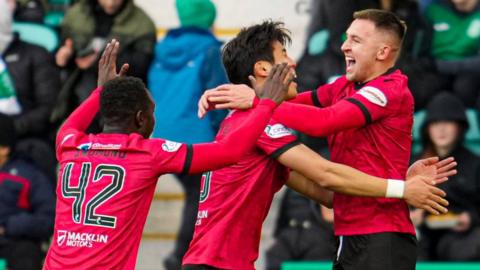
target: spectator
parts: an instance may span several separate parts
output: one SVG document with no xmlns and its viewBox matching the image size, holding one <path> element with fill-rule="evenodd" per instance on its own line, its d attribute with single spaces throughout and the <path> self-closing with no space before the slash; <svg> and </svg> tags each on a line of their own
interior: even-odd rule
<svg viewBox="0 0 480 270">
<path fill-rule="evenodd" d="M 427 107 L 426 118 L 423 128 L 423 138 L 424 150 L 421 157 L 438 156 L 442 158 L 449 156 L 454 157 L 458 164 L 457 168 L 458 173 L 439 186 L 447 193 L 446 199 L 450 202 L 449 209 L 451 214 L 437 219 L 425 215 L 422 210 L 415 210 L 411 213 L 412 219 L 420 229 L 420 254 L 422 259 L 439 260 L 480 260 L 480 218 L 479 214 L 480 204 L 478 197 L 480 190 L 480 158 L 475 155 L 463 146 L 464 135 L 468 128 L 468 124 L 463 104 L 458 98 L 449 93 L 444 92 L 437 95 Z"/>
<path fill-rule="evenodd" d="M 19 158 L 15 153 L 15 131 L 13 119 L 6 115 L 0 114 L 0 169 L 0 258 L 5 258 L 10 270 L 20 270 L 41 269 L 44 254 L 41 250 L 41 243 L 50 237 L 53 230 L 55 207 L 55 198 L 51 184 L 46 177 L 26 160 Z"/>
<path fill-rule="evenodd" d="M 20 21 L 37 23 L 42 24 L 44 20 L 45 12 L 45 8 L 43 0 L 8 0 L 10 4 L 14 6 L 14 17 L 15 21 Z"/>
<path fill-rule="evenodd" d="M 440 90 L 445 89 L 452 89 L 453 93 L 461 99 L 467 107 L 474 107 L 478 101 L 480 86 L 480 81 L 478 77 L 480 70 L 478 67 L 480 64 L 480 4 L 478 0 L 436 0 L 426 7 L 426 16 L 434 30 L 432 42 L 432 54 L 435 59 L 437 68 L 440 74 L 433 81 L 440 82 Z"/>
<path fill-rule="evenodd" d="M 65 44 L 58 51 L 56 55 L 56 62 L 58 66 L 65 68 L 66 78 L 52 119 L 56 121 L 65 119 L 68 114 L 83 101 L 87 98 L 96 85 L 97 75 L 97 65 L 99 57 L 107 41 L 113 38 L 117 39 L 122 45 L 119 55 L 119 63 L 129 63 L 133 76 L 140 77 L 145 83 L 148 69 L 152 58 L 153 50 L 156 39 L 156 29 L 154 24 L 145 12 L 135 5 L 133 0 L 80 0 L 67 11 L 61 27 L 61 37 Z M 99 131 L 98 122 L 90 131 Z"/>
<path fill-rule="evenodd" d="M 55 160 L 53 148 L 50 143 L 51 135 L 53 135 L 53 128 L 48 120 L 55 102 L 60 85 L 59 75 L 52 56 L 43 48 L 20 40 L 17 34 L 12 32 L 12 10 L 6 7 L 6 0 L 0 0 L 0 66 L 6 67 L 0 72 L 4 82 L 11 82 L 0 85 L 2 92 L 9 93 L 10 100 L 17 99 L 16 107 L 0 108 L 0 112 L 12 115 L 14 119 L 15 129 L 18 138 L 17 151 L 29 153 L 35 161 L 39 161 L 38 165 L 52 178 L 54 177 Z"/>
<path fill-rule="evenodd" d="M 154 101 L 161 110 L 155 110 L 156 124 L 154 130 L 153 137 L 188 143 L 196 143 L 212 141 L 217 131 L 219 125 L 225 116 L 225 111 L 217 111 L 204 120 L 200 120 L 197 115 L 197 102 L 205 90 L 227 82 L 227 78 L 221 60 L 221 42 L 216 39 L 210 30 L 216 17 L 216 10 L 214 4 L 209 0 L 176 0 L 176 7 L 181 26 L 180 28 L 170 30 L 164 39 L 155 46 L 155 57 L 149 71 L 148 82 Z M 180 269 L 182 259 L 192 238 L 197 214 L 201 175 L 179 175 L 178 178 L 186 194 L 186 202 L 175 248 L 172 254 L 165 260 L 166 269 Z"/>
<path fill-rule="evenodd" d="M 290 189 L 287 190 L 281 204 L 279 216 L 275 231 L 275 243 L 267 250 L 266 259 L 266 270 L 281 270 L 281 264 L 285 261 L 304 261 L 329 260 L 334 256 L 335 248 L 333 229 L 333 211 L 313 201 Z"/>
</svg>

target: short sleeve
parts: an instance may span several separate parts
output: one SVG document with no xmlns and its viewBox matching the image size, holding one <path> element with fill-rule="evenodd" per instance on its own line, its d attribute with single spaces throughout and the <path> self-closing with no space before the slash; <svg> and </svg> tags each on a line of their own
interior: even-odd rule
<svg viewBox="0 0 480 270">
<path fill-rule="evenodd" d="M 373 82 L 359 89 L 354 95 L 346 100 L 358 106 L 364 115 L 366 120 L 366 124 L 379 120 L 391 114 L 397 110 L 402 102 L 402 98 L 404 91 L 401 86 L 401 82 L 390 79 L 381 79 Z"/>
<path fill-rule="evenodd" d="M 333 100 L 334 92 L 333 94 L 334 84 L 337 84 L 338 78 L 337 81 L 336 81 L 331 84 L 326 84 L 319 87 L 311 92 L 312 96 L 312 100 L 314 105 L 319 108 L 331 106 L 333 102 Z"/>
<path fill-rule="evenodd" d="M 276 158 L 291 148 L 299 144 L 300 143 L 297 138 L 290 129 L 279 123 L 272 120 L 266 127 L 264 131 L 260 137 L 257 142 L 257 146 L 264 152 L 274 158 Z"/>
<path fill-rule="evenodd" d="M 152 147 L 151 151 L 154 153 L 152 163 L 153 168 L 158 174 L 171 173 L 187 173 L 189 169 L 191 164 L 192 154 L 192 149 L 191 145 L 176 142 L 167 140 L 153 139 L 152 142 Z"/>
</svg>

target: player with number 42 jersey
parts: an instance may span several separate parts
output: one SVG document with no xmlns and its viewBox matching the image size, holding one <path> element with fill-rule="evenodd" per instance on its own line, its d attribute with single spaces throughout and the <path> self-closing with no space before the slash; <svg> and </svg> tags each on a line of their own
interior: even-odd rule
<svg viewBox="0 0 480 270">
<path fill-rule="evenodd" d="M 72 113 L 61 128 L 56 138 L 56 153 L 60 166 L 57 188 L 56 220 L 53 239 L 43 269 L 134 269 L 139 245 L 143 229 L 153 196 L 158 176 L 167 173 L 196 173 L 219 168 L 236 162 L 252 148 L 268 122 L 276 105 L 282 101 L 285 95 L 283 82 L 287 73 L 287 65 L 278 66 L 276 75 L 270 77 L 272 83 L 264 89 L 265 98 L 243 125 L 234 130 L 227 138 L 211 143 L 189 145 L 158 139 L 148 139 L 153 129 L 154 119 L 153 114 L 155 105 L 141 80 L 133 77 L 121 77 L 122 71 L 116 75 L 115 62 L 119 44 L 113 40 L 106 48 L 99 65 L 99 85 L 103 85 L 101 78 L 105 77 L 109 79 L 105 85 L 96 89 L 87 100 Z M 88 134 L 84 132 L 100 109 L 100 117 L 104 120 L 103 132 L 99 134 Z"/>
</svg>

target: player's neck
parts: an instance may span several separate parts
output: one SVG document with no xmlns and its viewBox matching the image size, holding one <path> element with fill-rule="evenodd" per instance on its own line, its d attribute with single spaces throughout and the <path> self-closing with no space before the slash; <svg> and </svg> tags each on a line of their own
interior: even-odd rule
<svg viewBox="0 0 480 270">
<path fill-rule="evenodd" d="M 102 133 L 109 134 L 128 134 L 136 132 L 139 132 L 132 128 L 115 126 L 104 125 L 103 128 Z"/>
<path fill-rule="evenodd" d="M 366 83 L 371 81 L 383 75 L 384 75 L 389 72 L 389 70 L 394 66 L 388 67 L 390 66 L 382 66 L 380 67 L 379 67 L 373 71 L 372 71 L 370 75 L 365 81 L 361 82 L 362 83 Z"/>
</svg>

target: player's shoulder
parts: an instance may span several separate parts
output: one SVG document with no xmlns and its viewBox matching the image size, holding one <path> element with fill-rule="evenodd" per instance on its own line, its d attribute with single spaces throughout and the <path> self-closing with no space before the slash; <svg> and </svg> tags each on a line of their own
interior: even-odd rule
<svg viewBox="0 0 480 270">
<path fill-rule="evenodd" d="M 184 145 L 186 144 L 183 143 L 174 141 L 161 138 L 155 138 L 153 139 L 144 139 L 142 142 L 144 148 L 148 149 L 158 154 L 169 154 L 177 152 Z"/>
<path fill-rule="evenodd" d="M 270 139 L 276 139 L 289 136 L 295 136 L 294 132 L 291 129 L 277 121 L 273 118 L 272 117 L 264 130 L 264 136 L 265 136 Z"/>
<path fill-rule="evenodd" d="M 387 89 L 394 89 L 397 91 L 404 91 L 408 90 L 408 77 L 399 70 L 397 69 L 396 69 L 388 71 L 386 74 L 380 76 L 373 81 L 372 84 L 377 85 L 375 86 L 383 87 Z"/>
<path fill-rule="evenodd" d="M 64 130 L 61 134 L 58 135 L 57 140 L 57 146 L 60 147 L 70 146 L 77 145 L 87 137 L 89 136 L 83 132 L 79 131 L 75 129 Z"/>
<path fill-rule="evenodd" d="M 326 88 L 327 88 L 331 91 L 335 92 L 338 91 L 343 91 L 346 85 L 350 83 L 346 77 L 347 76 L 343 75 L 333 78 L 332 78 L 325 84 L 320 86 L 315 90 L 320 91 L 321 91 Z"/>
</svg>

